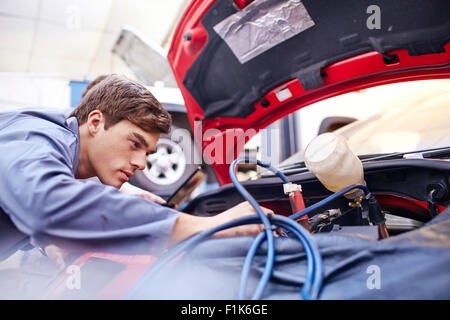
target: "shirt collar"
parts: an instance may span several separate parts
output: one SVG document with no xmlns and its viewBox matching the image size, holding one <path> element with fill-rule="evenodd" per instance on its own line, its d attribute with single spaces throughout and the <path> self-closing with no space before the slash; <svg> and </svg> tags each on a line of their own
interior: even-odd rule
<svg viewBox="0 0 450 320">
<path fill-rule="evenodd" d="M 75 177 L 78 167 L 79 155 L 80 147 L 79 128 L 77 118 L 75 117 L 71 117 L 67 119 L 66 120 L 67 128 L 73 133 L 76 139 L 75 154 L 74 154 L 72 171 Z"/>
</svg>

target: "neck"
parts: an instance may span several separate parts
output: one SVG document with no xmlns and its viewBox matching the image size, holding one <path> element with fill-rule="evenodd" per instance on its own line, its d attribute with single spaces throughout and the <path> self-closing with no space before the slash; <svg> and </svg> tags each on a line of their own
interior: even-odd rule
<svg viewBox="0 0 450 320">
<path fill-rule="evenodd" d="M 78 167 L 76 175 L 76 179 L 86 179 L 95 176 L 95 172 L 93 168 L 89 159 L 88 148 L 87 144 L 88 144 L 89 135 L 87 129 L 86 124 L 84 124 L 79 127 L 80 141 L 80 147 L 78 163 Z"/>
</svg>

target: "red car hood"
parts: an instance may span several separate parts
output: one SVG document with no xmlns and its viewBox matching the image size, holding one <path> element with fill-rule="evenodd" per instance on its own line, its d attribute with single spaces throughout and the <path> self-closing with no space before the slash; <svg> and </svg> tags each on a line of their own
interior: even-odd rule
<svg viewBox="0 0 450 320">
<path fill-rule="evenodd" d="M 168 59 L 184 98 L 189 118 L 205 161 L 213 166 L 221 184 L 230 182 L 228 172 L 230 162 L 237 157 L 242 150 L 244 143 L 261 129 L 296 110 L 318 101 L 347 92 L 378 85 L 404 81 L 450 77 L 450 4 L 449 0 L 379 1 L 342 0 L 337 3 L 326 0 L 293 0 L 289 1 L 271 0 L 194 0 L 189 5 L 176 30 L 168 55 Z"/>
</svg>

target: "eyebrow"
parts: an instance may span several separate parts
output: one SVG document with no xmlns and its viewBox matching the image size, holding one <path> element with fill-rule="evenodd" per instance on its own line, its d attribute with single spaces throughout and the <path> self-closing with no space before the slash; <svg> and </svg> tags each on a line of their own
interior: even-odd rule
<svg viewBox="0 0 450 320">
<path fill-rule="evenodd" d="M 141 142 L 146 148 L 149 148 L 149 145 L 145 139 L 141 134 L 134 132 L 132 132 L 131 131 L 130 136 L 133 136 Z"/>
</svg>

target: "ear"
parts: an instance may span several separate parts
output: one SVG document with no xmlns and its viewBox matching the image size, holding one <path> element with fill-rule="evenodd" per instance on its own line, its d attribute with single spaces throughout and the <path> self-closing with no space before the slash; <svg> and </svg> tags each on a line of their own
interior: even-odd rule
<svg viewBox="0 0 450 320">
<path fill-rule="evenodd" d="M 104 128 L 104 117 L 101 111 L 97 110 L 94 110 L 89 113 L 88 117 L 87 122 L 86 121 L 88 131 L 90 135 L 94 135 L 102 128 Z"/>
</svg>

